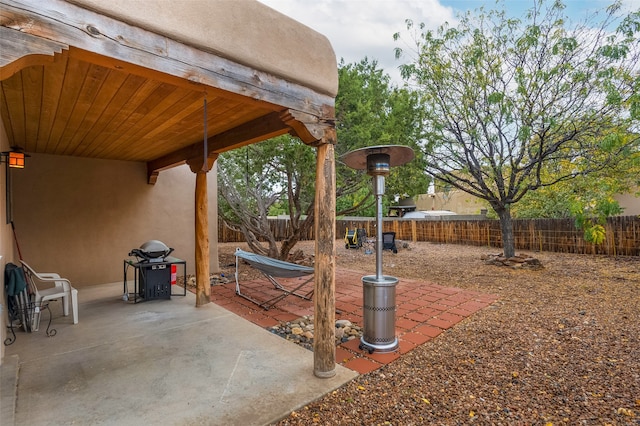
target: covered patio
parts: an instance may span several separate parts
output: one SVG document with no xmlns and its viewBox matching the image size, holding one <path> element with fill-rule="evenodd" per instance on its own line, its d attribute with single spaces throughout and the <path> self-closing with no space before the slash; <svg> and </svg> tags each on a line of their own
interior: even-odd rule
<svg viewBox="0 0 640 426">
<path fill-rule="evenodd" d="M 58 332 L 54 337 L 47 337 L 45 331 L 48 314 L 43 312 L 43 326 L 39 332 L 29 333 L 18 331 L 16 341 L 6 348 L 5 358 L 0 370 L 0 422 L 3 426 L 69 424 L 136 425 L 142 424 L 183 425 L 197 424 L 250 426 L 270 424 L 353 379 L 359 373 L 338 365 L 334 377 L 320 380 L 312 377 L 313 359 L 312 353 L 271 333 L 213 302 L 194 310 L 195 295 L 189 291 L 186 297 L 173 297 L 170 301 L 158 300 L 133 305 L 125 303 L 116 295 L 121 292 L 122 282 L 89 287 L 80 293 L 81 324 L 75 326 L 68 317 L 61 317 L 60 304 L 51 304 L 54 317 L 51 327 Z"/>
<path fill-rule="evenodd" d="M 175 2 L 143 0 L 135 1 L 63 0 L 1 0 L 0 5 L 0 96 L 1 114 L 0 143 L 3 152 L 24 151 L 45 169 L 48 164 L 66 164 L 60 158 L 87 159 L 90 168 L 143 163 L 146 174 L 123 184 L 135 186 L 141 178 L 151 186 L 162 180 L 165 170 L 186 164 L 195 176 L 193 235 L 193 257 L 197 286 L 192 305 L 202 307 L 210 303 L 209 272 L 216 267 L 216 243 L 210 244 L 210 218 L 217 217 L 214 199 L 209 210 L 208 175 L 215 184 L 214 162 L 220 153 L 287 133 L 317 149 L 315 281 L 316 340 L 313 357 L 313 376 L 331 379 L 336 373 L 334 336 L 335 274 L 334 250 L 335 232 L 334 98 L 337 92 L 336 55 L 325 37 L 255 1 L 190 1 L 177 8 Z M 168 223 L 180 219 L 164 211 L 142 213 L 128 205 L 117 229 L 109 229 L 111 215 L 97 223 L 91 223 L 92 213 L 83 210 L 85 203 L 75 187 L 79 184 L 92 185 L 82 175 L 64 180 L 74 170 L 49 169 L 49 174 L 32 176 L 33 185 L 19 194 L 18 200 L 3 199 L 0 247 L 1 264 L 18 261 L 19 255 L 12 239 L 13 200 L 26 216 L 14 215 L 31 250 L 30 263 L 49 265 L 71 279 L 81 295 L 94 290 L 73 276 L 105 282 L 116 281 L 111 271 L 118 271 L 122 261 L 122 239 L 141 228 L 154 231 L 154 214 L 167 216 Z M 55 217 L 53 192 L 60 191 L 79 201 L 67 215 Z M 89 327 L 89 313 L 80 308 L 79 334 Z M 98 238 L 100 253 L 87 250 L 86 237 Z M 98 214 L 116 208 L 108 203 L 96 205 Z M 29 213 L 45 211 L 44 216 L 29 216 L 32 223 L 20 223 Z M 0 186 L 11 191 L 10 180 L 1 177 Z M 55 189 L 43 189 L 49 180 L 58 180 Z M 199 342 L 210 338 L 203 332 L 192 337 Z M 133 193 L 120 203 L 137 199 Z M 49 203 L 31 197 L 38 193 Z M 162 195 L 145 193 L 151 199 Z M 2 315 L 2 331 L 7 320 Z M 132 222 L 122 221 L 128 214 Z"/>
</svg>

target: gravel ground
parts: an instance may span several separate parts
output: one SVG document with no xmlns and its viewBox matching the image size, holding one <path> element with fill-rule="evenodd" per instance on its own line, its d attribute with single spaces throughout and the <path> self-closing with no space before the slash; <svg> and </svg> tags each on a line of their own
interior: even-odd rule
<svg viewBox="0 0 640 426">
<path fill-rule="evenodd" d="M 420 279 L 444 285 L 498 294 L 499 300 L 444 333 L 377 371 L 360 376 L 332 393 L 290 414 L 278 425 L 456 425 L 460 424 L 523 425 L 640 425 L 640 258 L 591 256 L 555 253 L 525 253 L 540 260 L 545 268 L 539 270 L 521 269 L 485 264 L 481 257 L 500 252 L 494 248 L 410 242 L 405 249 L 400 241 L 398 254 L 384 253 L 383 273 L 401 278 Z M 340 240 L 337 245 L 337 266 L 375 273 L 375 256 L 365 256 L 362 250 L 346 250 Z M 303 242 L 296 247 L 313 254 L 313 242 Z"/>
</svg>

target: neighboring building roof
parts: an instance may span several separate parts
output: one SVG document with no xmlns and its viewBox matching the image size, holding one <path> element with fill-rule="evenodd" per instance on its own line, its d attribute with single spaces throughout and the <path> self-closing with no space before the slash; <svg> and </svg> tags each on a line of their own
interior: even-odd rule
<svg viewBox="0 0 640 426">
<path fill-rule="evenodd" d="M 406 213 L 403 217 L 407 219 L 410 218 L 425 218 L 429 217 L 450 216 L 457 214 L 454 212 L 443 210 L 432 210 L 430 211 L 414 211 Z"/>
</svg>

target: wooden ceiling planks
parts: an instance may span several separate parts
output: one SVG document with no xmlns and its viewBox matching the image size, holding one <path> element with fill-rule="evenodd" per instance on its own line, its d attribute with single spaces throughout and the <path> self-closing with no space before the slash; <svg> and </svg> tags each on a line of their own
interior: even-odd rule
<svg viewBox="0 0 640 426">
<path fill-rule="evenodd" d="M 23 52 L 9 38 L 0 42 L 17 50 L 16 57 L 1 55 L 2 77 L 0 84 L 2 116 L 11 144 L 21 146 L 28 152 L 147 162 L 163 169 L 183 162 L 197 151 L 203 140 L 203 98 L 207 97 L 209 150 L 211 154 L 291 131 L 310 144 L 316 136 L 291 130 L 293 122 L 285 112 L 290 110 L 332 116 L 333 99 L 329 96 L 183 44 L 84 10 L 77 10 L 91 25 L 78 27 L 78 16 L 69 22 L 44 16 L 34 4 L 17 7 L 10 3 L 2 12 L 13 19 L 5 22 L 38 22 L 32 34 L 24 34 L 14 26 L 0 28 L 8 36 L 22 37 L 33 46 Z M 137 34 L 145 37 L 106 37 L 112 30 L 117 34 Z"/>
<path fill-rule="evenodd" d="M 102 144 L 104 140 L 116 139 L 118 129 L 118 124 L 127 118 L 130 111 L 124 108 L 131 100 L 132 94 L 140 91 L 147 80 L 140 76 L 125 74 L 126 78 L 122 82 L 114 83 L 113 89 L 115 92 L 100 115 L 99 119 L 92 127 L 90 131 L 85 137 L 81 144 L 86 146 L 82 153 L 83 156 L 92 157 L 99 157 L 98 153 L 103 148 Z"/>
<path fill-rule="evenodd" d="M 26 138 L 26 121 L 24 105 L 24 98 L 22 78 L 22 73 L 18 73 L 6 81 L 6 85 L 3 81 L 1 93 L 2 92 L 3 105 L 2 114 L 4 122 L 10 124 L 5 124 L 6 130 L 10 141 L 15 145 L 24 147 L 24 142 Z"/>
<path fill-rule="evenodd" d="M 91 141 L 95 140 L 96 136 L 100 134 L 100 130 L 97 129 L 105 118 L 106 113 L 109 106 L 128 77 L 125 73 L 114 72 L 103 67 L 99 67 L 108 71 L 102 83 L 101 88 L 95 95 L 95 99 L 90 104 L 85 114 L 69 144 L 73 149 L 66 150 L 65 154 L 77 156 L 83 156 L 92 148 Z"/>
<path fill-rule="evenodd" d="M 82 90 L 84 78 L 78 78 L 78 74 L 82 76 L 88 71 L 90 64 L 81 62 L 76 64 L 67 62 L 65 67 L 68 71 L 66 72 L 57 107 L 56 118 L 52 127 L 47 148 L 47 153 L 52 154 L 63 154 L 65 146 L 63 139 L 65 132 L 72 117 L 74 108 Z M 47 72 L 47 66 L 44 71 Z M 28 91 L 29 87 L 24 89 Z M 37 114 L 34 118 L 36 120 Z M 39 111 L 33 113 L 39 113 Z"/>
<path fill-rule="evenodd" d="M 128 136 L 130 149 L 125 158 L 135 159 L 141 157 L 148 158 L 150 146 L 158 154 L 177 149 L 193 141 L 199 135 L 192 135 L 188 136 L 184 134 L 184 129 L 180 128 L 179 124 L 184 118 L 193 115 L 195 111 L 201 110 L 202 100 L 202 94 L 195 92 L 186 92 L 178 89 L 175 94 L 177 99 L 167 98 L 164 102 L 151 112 L 149 119 L 145 120 L 146 124 L 139 127 Z M 200 127 L 202 127 L 202 118 L 200 118 Z"/>
<path fill-rule="evenodd" d="M 98 156 L 112 159 L 114 155 L 118 155 L 125 160 L 136 160 L 130 154 L 137 144 L 141 143 L 144 136 L 144 131 L 152 126 L 152 122 L 156 119 L 166 119 L 162 112 L 169 106 L 173 104 L 182 95 L 175 86 L 169 85 L 165 83 L 161 83 L 150 91 L 148 90 L 140 91 L 132 98 L 131 113 L 119 127 L 119 137 L 114 139 L 104 140 L 101 146 L 101 150 L 97 151 Z"/>
<path fill-rule="evenodd" d="M 23 80 L 23 87 L 30 87 L 31 89 L 29 95 L 24 98 L 25 108 L 26 112 L 36 111 L 41 108 L 43 93 L 43 84 L 44 72 L 43 67 L 39 66 L 26 68 L 22 74 Z M 33 123 L 29 122 L 34 118 L 28 115 L 26 119 L 28 120 L 25 130 L 25 140 L 37 140 L 39 131 L 40 121 L 35 119 Z"/>
<path fill-rule="evenodd" d="M 68 56 L 64 51 L 62 55 L 55 55 L 55 61 L 51 64 L 42 67 L 44 76 L 43 81 L 43 96 L 39 119 L 40 123 L 39 128 L 38 138 L 35 142 L 35 146 L 31 147 L 32 141 L 22 141 L 26 151 L 48 153 L 49 143 L 51 136 L 51 131 L 56 120 L 59 103 L 59 98 L 62 91 L 65 79 L 65 72 Z M 34 119 L 37 119 L 37 111 L 33 111 Z M 25 91 L 29 89 L 25 88 Z"/>
<path fill-rule="evenodd" d="M 205 93 L 200 86 L 186 87 L 147 78 L 98 64 L 92 64 L 69 55 L 59 55 L 53 63 L 28 67 L 1 82 L 3 104 L 11 104 L 11 108 L 2 107 L 2 114 L 12 140 L 27 151 L 61 155 L 71 155 L 146 162 L 203 140 L 203 102 Z M 227 131 L 271 112 L 272 108 L 262 108 L 257 104 L 248 104 L 218 96 L 216 92 L 207 93 L 208 115 L 207 124 L 209 136 Z"/>
<path fill-rule="evenodd" d="M 75 101 L 73 106 L 71 115 L 63 132 L 60 139 L 65 142 L 60 151 L 61 155 L 68 155 L 75 150 L 75 148 L 78 143 L 78 133 L 82 134 L 87 127 L 86 116 L 94 103 L 107 75 L 110 71 L 106 68 L 89 64 L 87 71 L 82 82 L 78 97 Z M 70 61 L 72 66 L 75 61 Z M 83 76 L 77 76 L 78 79 Z"/>
</svg>

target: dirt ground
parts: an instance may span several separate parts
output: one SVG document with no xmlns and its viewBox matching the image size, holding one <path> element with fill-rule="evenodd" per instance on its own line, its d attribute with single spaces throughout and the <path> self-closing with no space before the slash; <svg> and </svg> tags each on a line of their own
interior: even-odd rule
<svg viewBox="0 0 640 426">
<path fill-rule="evenodd" d="M 581 425 L 640 425 L 640 258 L 592 256 L 543 252 L 525 252 L 541 261 L 543 269 L 521 269 L 485 264 L 483 256 L 500 253 L 500 249 L 442 244 L 398 242 L 399 253 L 384 252 L 383 273 L 401 278 L 419 279 L 443 285 L 475 290 L 499 295 L 500 299 L 436 338 L 422 345 L 381 369 L 359 377 L 335 391 L 293 413 L 278 425 L 404 425 L 439 424 L 544 425 L 554 424 Z M 345 249 L 343 242 L 337 241 L 337 266 L 375 273 L 375 255 L 366 255 L 363 250 Z M 232 262 L 234 245 L 223 244 L 220 249 L 223 260 L 228 255 Z M 303 242 L 296 246 L 308 254 L 313 254 L 313 242 Z"/>
</svg>

